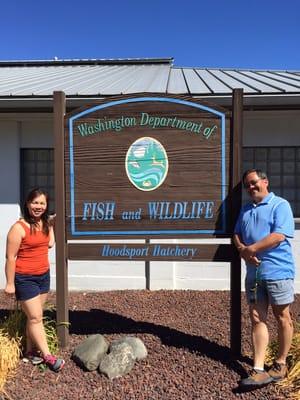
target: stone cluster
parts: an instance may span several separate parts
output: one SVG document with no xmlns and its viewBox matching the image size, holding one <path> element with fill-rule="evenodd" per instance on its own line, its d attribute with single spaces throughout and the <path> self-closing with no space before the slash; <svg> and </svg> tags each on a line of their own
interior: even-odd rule
<svg viewBox="0 0 300 400">
<path fill-rule="evenodd" d="M 82 368 L 88 371 L 93 371 L 97 369 L 102 373 L 106 375 L 110 380 L 124 375 L 131 371 L 136 361 L 142 360 L 147 357 L 147 350 L 141 339 L 131 336 L 125 336 L 113 341 L 109 344 L 102 334 L 96 334 L 89 336 L 78 345 L 74 350 L 72 356 L 74 362 Z"/>
</svg>

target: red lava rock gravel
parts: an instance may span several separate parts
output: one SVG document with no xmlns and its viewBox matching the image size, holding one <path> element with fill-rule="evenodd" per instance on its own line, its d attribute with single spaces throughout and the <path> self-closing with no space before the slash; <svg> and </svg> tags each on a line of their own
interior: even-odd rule
<svg viewBox="0 0 300 400">
<path fill-rule="evenodd" d="M 274 400 L 285 399 L 289 393 L 288 389 L 283 390 L 273 383 L 261 389 L 241 394 L 237 389 L 238 382 L 251 369 L 250 351 L 250 327 L 244 295 L 242 297 L 242 350 L 243 356 L 238 361 L 232 358 L 230 352 L 230 293 L 226 291 L 142 291 L 72 292 L 69 298 L 70 320 L 71 321 L 69 347 L 60 351 L 61 356 L 66 360 L 66 365 L 60 373 L 56 374 L 48 370 L 42 372 L 36 367 L 20 362 L 16 375 L 4 388 L 12 400 L 27 400 L 53 398 L 60 400 L 94 399 L 117 400 L 184 400 L 270 399 Z M 140 338 L 147 347 L 148 357 L 144 360 L 137 362 L 129 374 L 111 381 L 97 371 L 89 372 L 81 370 L 71 359 L 72 351 L 88 334 L 102 333 L 109 342 L 124 335 L 133 335 Z M 10 307 L 2 290 L 0 296 L 0 319 L 8 314 Z M 294 318 L 300 320 L 300 295 L 297 295 L 292 308 Z M 275 337 L 275 323 L 270 314 L 271 338 Z M 51 293 L 50 302 L 55 304 L 55 293 Z"/>
</svg>

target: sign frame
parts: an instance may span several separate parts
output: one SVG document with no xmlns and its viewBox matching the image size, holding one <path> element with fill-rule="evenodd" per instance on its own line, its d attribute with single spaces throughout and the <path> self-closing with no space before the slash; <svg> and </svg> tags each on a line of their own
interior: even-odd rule
<svg viewBox="0 0 300 400">
<path fill-rule="evenodd" d="M 68 324 L 69 320 L 68 313 L 68 258 L 74 259 L 72 253 L 76 248 L 76 244 L 68 242 L 65 215 L 66 204 L 65 191 L 65 167 L 64 160 L 65 144 L 64 137 L 65 133 L 64 120 L 66 112 L 66 100 L 64 92 L 53 92 L 54 108 L 55 175 L 55 188 L 56 196 L 55 203 L 57 216 L 55 229 L 56 233 L 56 274 L 57 328 L 60 347 L 67 347 L 69 339 Z M 243 110 L 243 89 L 233 89 L 230 138 L 230 165 L 227 202 L 231 207 L 231 212 L 227 219 L 227 234 L 222 237 L 231 237 L 236 219 L 241 206 L 241 184 L 240 179 L 241 165 L 242 132 L 243 122 L 242 118 Z M 241 352 L 241 260 L 232 242 L 227 245 L 214 245 L 210 246 L 206 245 L 207 249 L 197 260 L 210 261 L 217 260 L 230 261 L 230 301 L 231 305 L 230 334 L 230 344 L 233 355 L 240 356 Z M 149 279 L 149 260 L 145 258 L 146 264 L 146 278 Z M 145 236 L 145 243 L 150 244 L 149 238 Z M 146 288 L 148 284 L 146 279 Z"/>
</svg>

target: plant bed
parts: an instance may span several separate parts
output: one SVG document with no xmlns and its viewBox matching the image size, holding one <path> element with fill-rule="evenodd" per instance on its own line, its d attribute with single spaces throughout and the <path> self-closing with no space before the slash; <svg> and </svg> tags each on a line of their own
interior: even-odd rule
<svg viewBox="0 0 300 400">
<path fill-rule="evenodd" d="M 5 385 L 6 394 L 13 400 L 23 400 L 53 396 L 59 399 L 154 400 L 164 400 L 269 399 L 275 400 L 286 399 L 291 392 L 290 388 L 282 388 L 275 384 L 271 384 L 261 389 L 241 394 L 237 389 L 238 382 L 251 368 L 250 324 L 244 296 L 242 294 L 242 358 L 238 360 L 232 359 L 230 351 L 230 293 L 226 291 L 127 291 L 90 292 L 71 292 L 69 296 L 70 324 L 69 346 L 58 353 L 66 360 L 66 365 L 60 373 L 56 374 L 48 370 L 42 371 L 37 367 L 19 362 L 15 375 Z M 99 332 L 110 342 L 123 336 L 136 336 L 144 342 L 148 351 L 147 358 L 137 363 L 127 375 L 111 380 L 97 371 L 88 372 L 81 369 L 71 359 L 73 349 L 87 336 Z M 7 298 L 1 290 L 0 295 L 0 319 L 4 318 L 14 306 L 12 302 L 9 307 Z M 300 320 L 300 295 L 298 294 L 292 308 L 294 318 Z M 276 337 L 276 327 L 270 311 L 269 323 L 272 340 Z M 49 302 L 55 304 L 55 293 L 50 293 Z"/>
</svg>

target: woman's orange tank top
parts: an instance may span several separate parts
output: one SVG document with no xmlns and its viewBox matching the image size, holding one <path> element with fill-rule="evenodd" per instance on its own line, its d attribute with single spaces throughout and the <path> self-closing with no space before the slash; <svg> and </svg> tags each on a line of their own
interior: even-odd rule
<svg viewBox="0 0 300 400">
<path fill-rule="evenodd" d="M 25 236 L 22 240 L 17 256 L 16 261 L 16 273 L 25 274 L 41 275 L 48 271 L 49 267 L 48 248 L 50 237 L 48 234 L 47 236 L 41 231 L 36 231 L 31 234 L 30 229 L 23 221 L 18 221 L 17 223 L 21 224 L 25 231 Z"/>
</svg>

